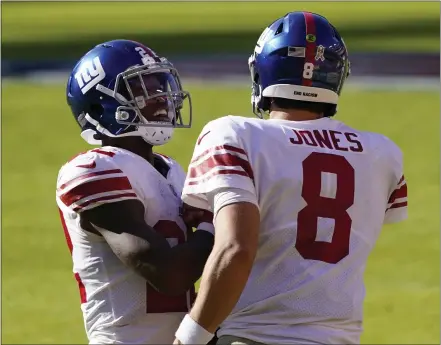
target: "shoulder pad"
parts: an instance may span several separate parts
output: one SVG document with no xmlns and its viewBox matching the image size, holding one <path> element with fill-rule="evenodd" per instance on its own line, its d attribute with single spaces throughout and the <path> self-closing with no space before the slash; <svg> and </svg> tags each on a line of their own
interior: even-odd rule
<svg viewBox="0 0 441 345">
<path fill-rule="evenodd" d="M 59 173 L 57 183 L 57 198 L 60 203 L 76 212 L 80 212 L 84 210 L 93 208 L 102 204 L 129 199 L 136 199 L 138 198 L 127 176 L 117 165 L 112 157 L 116 154 L 110 150 L 94 149 L 82 154 L 78 155 L 62 167 Z"/>
</svg>

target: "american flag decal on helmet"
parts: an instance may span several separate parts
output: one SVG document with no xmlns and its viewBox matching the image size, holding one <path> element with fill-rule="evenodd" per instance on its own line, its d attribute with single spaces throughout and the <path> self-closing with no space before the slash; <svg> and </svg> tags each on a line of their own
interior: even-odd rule
<svg viewBox="0 0 441 345">
<path fill-rule="evenodd" d="M 287 55 L 291 57 L 297 57 L 304 58 L 305 56 L 306 48 L 304 47 L 288 47 L 288 51 Z"/>
</svg>

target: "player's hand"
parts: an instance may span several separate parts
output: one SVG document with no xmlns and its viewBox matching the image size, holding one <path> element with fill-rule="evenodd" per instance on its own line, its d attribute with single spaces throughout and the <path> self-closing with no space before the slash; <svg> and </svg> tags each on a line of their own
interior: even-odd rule
<svg viewBox="0 0 441 345">
<path fill-rule="evenodd" d="M 213 222 L 213 213 L 206 210 L 200 209 L 189 205 L 185 203 L 183 203 L 181 210 L 181 215 L 185 223 L 188 227 L 197 227 L 200 223 L 204 222 L 211 223 Z"/>
</svg>

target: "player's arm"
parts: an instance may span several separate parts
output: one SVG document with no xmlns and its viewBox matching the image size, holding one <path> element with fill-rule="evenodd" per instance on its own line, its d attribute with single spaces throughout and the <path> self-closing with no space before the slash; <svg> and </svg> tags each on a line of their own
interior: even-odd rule
<svg viewBox="0 0 441 345">
<path fill-rule="evenodd" d="M 260 215 L 257 206 L 250 202 L 239 202 L 224 206 L 218 211 L 215 221 L 215 245 L 204 269 L 197 299 L 190 313 L 190 317 L 206 330 L 213 333 L 232 311 L 239 299 L 249 277 L 257 250 L 260 221 Z"/>
<path fill-rule="evenodd" d="M 158 291 L 169 294 L 179 294 L 188 290 L 199 278 L 212 247 L 215 237 L 208 231 L 196 231 L 188 242 L 171 247 L 165 238 L 145 223 L 144 217 L 145 211 L 143 204 L 138 200 L 126 200 L 118 202 L 104 204 L 81 213 L 81 221 L 89 224 L 103 236 L 111 248 L 121 261 L 148 281 Z"/>
<path fill-rule="evenodd" d="M 190 314 L 185 317 L 176 334 L 176 343 L 190 344 L 195 343 L 206 343 L 218 327 L 232 311 L 237 303 L 249 277 L 257 250 L 260 224 L 260 216 L 254 182 L 253 172 L 248 159 L 247 152 L 242 146 L 237 134 L 227 123 L 211 123 L 201 132 L 202 145 L 197 144 L 189 170 L 183 194 L 183 200 L 194 206 L 213 210 L 215 217 L 215 244 L 204 269 L 198 295 Z M 216 128 L 223 128 L 226 133 L 220 137 L 216 135 Z M 214 133 L 205 136 L 211 129 Z"/>
<path fill-rule="evenodd" d="M 161 292 L 171 294 L 180 294 L 192 286 L 199 277 L 213 244 L 213 235 L 205 231 L 196 231 L 187 243 L 171 247 L 165 238 L 151 227 L 147 225 L 144 219 L 145 212 L 144 207 L 130 181 L 121 169 L 117 166 L 112 158 L 105 155 L 100 155 L 90 152 L 77 158 L 60 171 L 57 187 L 57 201 L 60 207 L 71 210 L 79 215 L 83 229 L 101 234 L 106 240 L 119 259 L 143 277 L 154 287 Z"/>
</svg>

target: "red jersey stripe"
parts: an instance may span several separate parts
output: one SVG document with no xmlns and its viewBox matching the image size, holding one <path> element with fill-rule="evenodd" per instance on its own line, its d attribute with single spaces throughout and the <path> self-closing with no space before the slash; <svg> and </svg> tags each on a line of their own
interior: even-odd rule
<svg viewBox="0 0 441 345">
<path fill-rule="evenodd" d="M 61 201 L 67 206 L 69 206 L 74 203 L 84 198 L 97 194 L 116 191 L 121 190 L 128 190 L 132 189 L 130 182 L 127 177 L 123 176 L 119 177 L 108 178 L 86 182 L 75 187 L 60 196 Z"/>
</svg>

